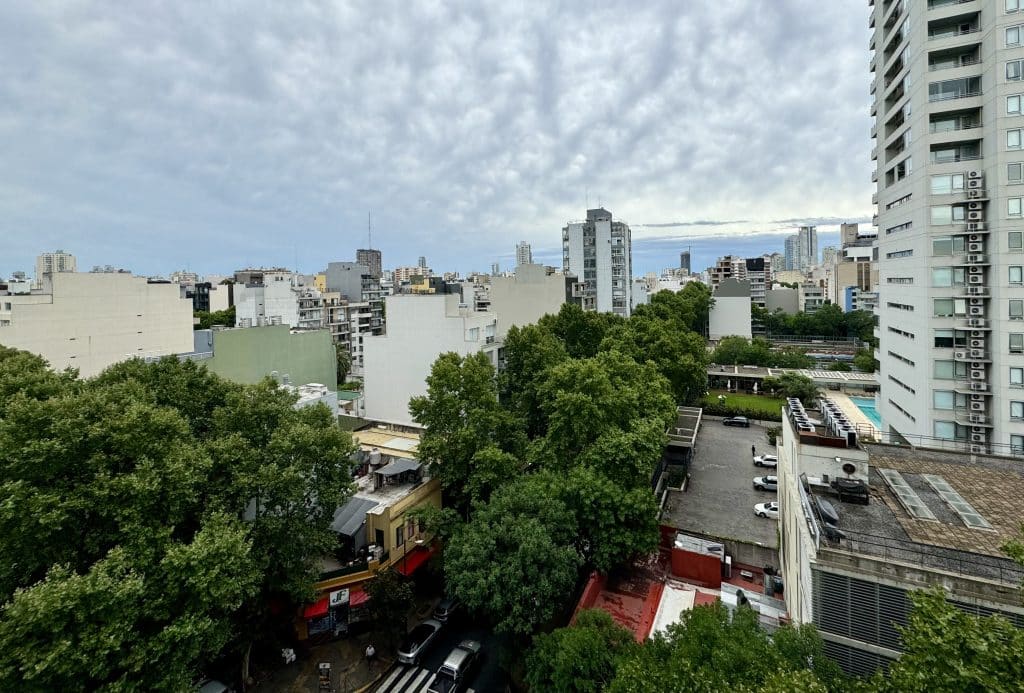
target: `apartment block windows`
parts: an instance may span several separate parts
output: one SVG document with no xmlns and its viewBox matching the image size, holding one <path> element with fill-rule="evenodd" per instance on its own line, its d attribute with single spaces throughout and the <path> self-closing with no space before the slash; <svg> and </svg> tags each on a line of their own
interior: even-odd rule
<svg viewBox="0 0 1024 693">
<path fill-rule="evenodd" d="M 1007 27 L 1005 31 L 1005 42 L 1007 47 L 1020 45 L 1021 33 L 1022 25 L 1017 25 L 1015 26 Z"/>
<path fill-rule="evenodd" d="M 963 78 L 929 83 L 929 101 L 934 102 L 975 96 L 981 94 L 981 77 L 967 77 Z"/>
<path fill-rule="evenodd" d="M 1024 353 L 1024 333 L 1011 333 L 1008 335 L 1009 339 L 1009 353 Z"/>
<path fill-rule="evenodd" d="M 943 268 L 934 268 L 932 271 L 932 285 L 936 287 L 942 287 L 961 286 L 965 284 L 966 280 L 966 272 L 965 268 L 952 268 L 947 267 Z"/>
<path fill-rule="evenodd" d="M 966 299 L 940 298 L 942 299 L 934 299 L 933 308 L 933 315 L 936 317 L 952 317 L 958 315 L 966 315 Z"/>
<path fill-rule="evenodd" d="M 1024 181 L 1024 162 L 1015 162 L 1007 164 L 1007 172 L 1008 182 L 1011 184 L 1017 184 Z"/>
<path fill-rule="evenodd" d="M 395 546 L 397 547 L 401 546 L 405 544 L 405 526 L 398 526 L 395 530 Z"/>
<path fill-rule="evenodd" d="M 967 377 L 967 364 L 962 362 L 956 362 L 949 360 L 938 360 L 933 362 L 933 374 L 935 379 L 948 380 Z"/>
<path fill-rule="evenodd" d="M 1006 77 L 1008 81 L 1020 81 L 1022 74 L 1022 68 L 1024 68 L 1024 60 L 1013 60 L 1007 62 L 1005 67 Z"/>
<path fill-rule="evenodd" d="M 1020 8 L 1021 0 L 1005 0 L 1005 11 L 1008 13 L 1013 13 L 1018 12 Z"/>
<path fill-rule="evenodd" d="M 1024 300 L 1018 299 L 1011 299 L 1009 302 L 1009 320 L 1024 320 Z"/>
<path fill-rule="evenodd" d="M 1021 114 L 1022 96 L 1023 95 L 1018 94 L 1014 95 L 1006 96 L 1006 109 L 1007 115 L 1017 115 Z"/>
<path fill-rule="evenodd" d="M 952 391 L 935 391 L 933 394 L 933 405 L 934 409 L 951 410 L 954 408 L 955 393 Z"/>
<path fill-rule="evenodd" d="M 1009 284 L 1019 284 L 1024 283 L 1024 267 L 1020 266 L 1009 266 L 1008 278 Z"/>
<path fill-rule="evenodd" d="M 1024 232 L 1016 231 L 1012 231 L 1007 233 L 1007 244 L 1009 250 L 1020 250 L 1024 249 Z"/>
<path fill-rule="evenodd" d="M 933 254 L 939 256 L 948 256 L 965 252 L 966 244 L 966 239 L 962 236 L 956 236 L 952 237 L 939 237 L 933 239 Z"/>
<path fill-rule="evenodd" d="M 934 424 L 934 437 L 939 439 L 954 440 L 956 436 L 956 426 L 955 422 L 947 421 L 936 421 Z"/>
<path fill-rule="evenodd" d="M 944 205 L 940 206 L 931 206 L 931 223 L 934 225 L 947 225 L 957 223 L 963 223 L 966 218 L 966 210 L 964 206 L 960 205 Z"/>
<path fill-rule="evenodd" d="M 1022 198 L 1007 198 L 1007 213 L 1009 217 L 1022 217 Z"/>
<path fill-rule="evenodd" d="M 1009 383 L 1011 387 L 1024 387 L 1024 368 L 1018 367 L 1011 367 L 1009 370 L 1010 374 Z"/>
<path fill-rule="evenodd" d="M 1020 401 L 1010 401 L 1010 418 L 1016 420 L 1024 419 L 1024 402 Z"/>
<path fill-rule="evenodd" d="M 1011 435 L 1010 438 L 1011 454 L 1024 454 L 1024 436 L 1018 435 Z"/>
<path fill-rule="evenodd" d="M 956 192 L 960 192 L 964 190 L 964 180 L 965 178 L 963 174 L 953 174 L 949 175 L 939 175 L 931 176 L 931 194 L 950 194 Z"/>
<path fill-rule="evenodd" d="M 1021 129 L 1007 129 L 1006 145 L 1008 150 L 1014 150 L 1021 149 L 1022 147 Z"/>
<path fill-rule="evenodd" d="M 954 331 L 951 329 L 937 329 L 934 333 L 934 347 L 939 348 L 954 348 Z"/>
</svg>

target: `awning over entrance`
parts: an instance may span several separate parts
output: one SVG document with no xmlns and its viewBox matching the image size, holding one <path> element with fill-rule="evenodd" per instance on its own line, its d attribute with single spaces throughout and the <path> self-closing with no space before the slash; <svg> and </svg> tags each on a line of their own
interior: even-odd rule
<svg viewBox="0 0 1024 693">
<path fill-rule="evenodd" d="M 434 551 L 431 547 L 421 546 L 410 551 L 401 559 L 396 563 L 398 572 L 406 576 L 410 576 L 427 561 Z"/>
<path fill-rule="evenodd" d="M 308 620 L 324 617 L 328 613 L 329 603 L 329 596 L 326 595 L 314 603 L 306 606 L 303 613 L 303 617 Z"/>
<path fill-rule="evenodd" d="M 357 607 L 369 602 L 369 595 L 360 588 L 355 588 L 350 591 L 349 607 Z"/>
</svg>

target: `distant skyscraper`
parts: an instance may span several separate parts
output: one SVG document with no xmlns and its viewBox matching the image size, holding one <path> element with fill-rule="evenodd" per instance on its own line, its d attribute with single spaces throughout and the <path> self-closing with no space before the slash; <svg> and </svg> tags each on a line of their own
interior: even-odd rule
<svg viewBox="0 0 1024 693">
<path fill-rule="evenodd" d="M 799 269 L 798 264 L 798 236 L 794 234 L 785 238 L 784 245 L 784 267 L 786 271 Z"/>
<path fill-rule="evenodd" d="M 691 272 L 691 254 L 689 250 L 680 252 L 680 269 L 683 269 L 687 271 L 687 273 Z"/>
<path fill-rule="evenodd" d="M 516 265 L 532 264 L 532 252 L 530 244 L 524 241 L 520 241 L 516 247 Z"/>
<path fill-rule="evenodd" d="M 840 230 L 840 239 L 842 249 L 857 242 L 859 234 L 859 224 L 855 223 L 842 223 Z"/>
<path fill-rule="evenodd" d="M 357 249 L 356 254 L 356 264 L 365 265 L 369 270 L 370 275 L 376 279 L 380 279 L 382 272 L 382 255 L 380 250 L 372 249 Z"/>
<path fill-rule="evenodd" d="M 816 226 L 800 226 L 796 234 L 785 238 L 785 269 L 806 271 L 818 264 L 818 248 Z"/>
<path fill-rule="evenodd" d="M 418 261 L 418 267 L 423 268 L 427 268 L 427 261 L 425 256 L 419 256 Z"/>
<path fill-rule="evenodd" d="M 569 223 L 562 231 L 563 247 L 563 269 L 576 275 L 584 285 L 582 307 L 586 310 L 610 312 L 629 317 L 631 310 L 632 274 L 631 249 L 631 231 L 626 223 L 613 221 L 611 212 L 601 208 L 587 210 L 587 221 Z"/>
<path fill-rule="evenodd" d="M 35 282 L 38 287 L 41 283 L 44 275 L 50 275 L 61 272 L 77 272 L 77 265 L 75 256 L 62 250 L 44 253 L 38 256 L 36 260 L 36 271 Z"/>
<path fill-rule="evenodd" d="M 492 276 L 496 276 L 500 274 L 500 265 L 497 261 L 491 264 L 491 272 Z"/>
</svg>

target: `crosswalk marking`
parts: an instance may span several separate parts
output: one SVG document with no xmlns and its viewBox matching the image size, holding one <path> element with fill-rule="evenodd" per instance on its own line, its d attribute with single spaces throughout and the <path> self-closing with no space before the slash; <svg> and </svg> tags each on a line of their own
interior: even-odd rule
<svg viewBox="0 0 1024 693">
<path fill-rule="evenodd" d="M 410 685 L 410 690 L 418 691 L 421 683 L 428 677 L 430 672 L 424 669 L 420 669 L 420 673 Z"/>
<path fill-rule="evenodd" d="M 404 670 L 400 668 L 396 668 L 390 675 L 376 690 L 382 692 L 387 691 L 393 682 L 400 676 L 403 671 Z"/>
<path fill-rule="evenodd" d="M 436 673 L 432 672 L 421 667 L 413 667 L 405 665 L 399 665 L 379 687 L 375 689 L 375 693 L 425 693 L 436 677 Z M 474 689 L 468 688 L 465 693 L 475 693 Z"/>
</svg>

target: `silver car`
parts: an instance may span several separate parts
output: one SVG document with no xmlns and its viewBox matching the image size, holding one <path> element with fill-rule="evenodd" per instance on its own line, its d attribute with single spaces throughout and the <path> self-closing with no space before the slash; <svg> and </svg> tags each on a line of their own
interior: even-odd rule
<svg viewBox="0 0 1024 693">
<path fill-rule="evenodd" d="M 753 477 L 753 486 L 755 490 L 764 491 L 777 491 L 777 477 L 773 475 L 766 475 L 768 476 Z"/>
<path fill-rule="evenodd" d="M 417 664 L 421 656 L 427 649 L 442 628 L 442 624 L 438 620 L 428 619 L 417 625 L 406 635 L 398 649 L 397 656 L 399 662 L 406 664 Z"/>
<path fill-rule="evenodd" d="M 446 658 L 433 679 L 428 689 L 428 693 L 456 693 L 466 690 L 468 681 L 479 661 L 481 645 L 477 640 L 463 640 L 451 652 Z"/>
</svg>

